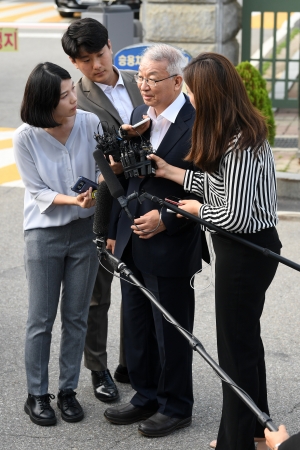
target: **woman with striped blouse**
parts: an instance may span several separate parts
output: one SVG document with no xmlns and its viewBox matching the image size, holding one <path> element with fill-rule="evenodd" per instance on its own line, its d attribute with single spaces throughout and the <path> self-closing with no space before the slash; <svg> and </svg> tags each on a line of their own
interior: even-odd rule
<svg viewBox="0 0 300 450">
<path fill-rule="evenodd" d="M 250 102 L 242 80 L 231 62 L 223 56 L 215 53 L 203 53 L 191 61 L 185 69 L 184 76 L 191 102 L 197 111 L 193 129 L 191 147 L 186 159 L 193 162 L 201 171 L 195 172 L 171 166 L 155 155 L 150 155 L 157 165 L 156 176 L 167 178 L 183 185 L 186 191 L 195 193 L 204 199 L 203 204 L 195 200 L 181 200 L 181 208 L 249 241 L 280 254 L 281 244 L 275 227 L 278 220 L 276 212 L 277 203 L 275 170 L 273 156 L 267 138 L 267 129 L 264 117 Z M 261 410 L 269 414 L 268 409 L 264 349 L 260 334 L 260 321 L 265 299 L 265 293 L 275 274 L 278 263 L 274 260 L 266 259 L 262 254 L 217 233 L 211 233 L 216 257 L 216 267 L 215 294 L 218 354 L 220 365 L 235 382 L 249 394 Z M 256 440 L 263 449 L 264 430 L 253 414 L 227 385 L 223 384 L 223 408 L 218 437 L 211 445 L 219 450 L 254 450 Z"/>
</svg>

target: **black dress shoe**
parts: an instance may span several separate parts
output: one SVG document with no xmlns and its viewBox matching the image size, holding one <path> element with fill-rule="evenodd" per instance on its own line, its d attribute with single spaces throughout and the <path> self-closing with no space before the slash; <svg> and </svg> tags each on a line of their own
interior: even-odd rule
<svg viewBox="0 0 300 450">
<path fill-rule="evenodd" d="M 64 390 L 60 390 L 57 397 L 58 398 L 57 403 L 58 408 L 61 410 L 61 418 L 67 422 L 77 422 L 83 420 L 84 414 L 81 406 L 75 397 L 77 393 L 70 389 L 66 389 Z"/>
<path fill-rule="evenodd" d="M 124 365 L 119 364 L 115 371 L 114 376 L 115 380 L 122 383 L 130 383 L 127 367 L 123 366 Z"/>
<path fill-rule="evenodd" d="M 105 402 L 110 402 L 118 399 L 119 395 L 118 390 L 112 378 L 109 370 L 105 370 L 103 371 L 92 371 L 91 373 L 93 386 L 95 395 L 100 401 Z"/>
<path fill-rule="evenodd" d="M 155 414 L 140 424 L 138 428 L 138 431 L 145 436 L 150 437 L 162 437 L 168 435 L 177 429 L 187 427 L 191 425 L 192 419 L 191 417 L 186 418 L 182 419 L 175 418 L 171 418 L 160 413 L 156 412 Z"/>
<path fill-rule="evenodd" d="M 53 409 L 50 405 L 51 399 L 54 399 L 56 397 L 52 394 L 47 394 L 40 396 L 35 396 L 28 393 L 28 397 L 25 403 L 24 408 L 25 413 L 29 415 L 32 422 L 38 425 L 45 426 L 55 425 L 57 420 L 56 419 L 55 413 Z"/>
<path fill-rule="evenodd" d="M 144 420 L 153 415 L 155 411 L 136 407 L 130 403 L 129 403 L 113 408 L 108 408 L 104 413 L 105 418 L 110 422 L 114 424 L 118 424 L 123 425 L 131 424 L 141 420 Z"/>
</svg>

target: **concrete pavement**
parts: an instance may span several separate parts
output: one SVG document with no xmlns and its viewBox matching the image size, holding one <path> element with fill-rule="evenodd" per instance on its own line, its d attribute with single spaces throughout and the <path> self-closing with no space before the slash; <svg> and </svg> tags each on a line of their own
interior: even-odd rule
<svg viewBox="0 0 300 450">
<path fill-rule="evenodd" d="M 166 437 L 157 439 L 147 439 L 137 433 L 137 424 L 126 426 L 113 426 L 104 419 L 103 414 L 107 406 L 96 399 L 92 391 L 89 373 L 83 366 L 77 391 L 86 415 L 82 422 L 71 424 L 61 420 L 55 400 L 53 404 L 58 416 L 58 424 L 54 427 L 40 427 L 33 424 L 22 409 L 27 395 L 23 355 L 24 337 L 27 309 L 27 291 L 23 260 L 22 216 L 23 212 L 23 189 L 11 187 L 0 187 L 0 221 L 1 225 L 0 246 L 0 344 L 1 351 L 0 378 L 1 389 L 0 400 L 0 425 L 1 447 L 5 450 L 100 450 L 172 450 L 177 449 L 202 450 L 209 449 L 209 441 L 216 437 L 221 411 L 221 383 L 210 367 L 198 354 L 194 354 L 194 390 L 195 402 L 192 426 Z M 285 423 L 290 433 L 299 432 L 300 392 L 300 337 L 299 333 L 300 313 L 299 303 L 300 273 L 281 265 L 267 294 L 267 300 L 262 319 L 262 333 L 265 345 L 271 415 L 275 424 Z M 196 280 L 196 306 L 195 333 L 211 356 L 217 360 L 214 314 L 214 291 L 212 282 L 209 277 L 210 272 L 207 268 Z M 108 355 L 109 367 L 112 372 L 118 363 L 119 321 L 120 294 L 119 281 L 115 278 L 112 289 L 112 304 L 109 314 Z M 300 263 L 299 221 L 281 220 L 278 227 L 283 246 L 282 254 L 286 257 Z M 53 331 L 53 340 L 49 370 L 50 382 L 49 392 L 57 394 L 60 325 L 58 316 Z M 120 403 L 129 401 L 132 395 L 131 386 L 118 384 L 120 392 Z"/>
<path fill-rule="evenodd" d="M 285 109 L 277 109 L 274 114 L 275 121 L 276 125 L 276 134 L 275 147 L 297 147 L 297 142 L 295 143 L 298 139 L 298 109 Z M 285 141 L 288 145 L 283 145 Z"/>
<path fill-rule="evenodd" d="M 299 202 L 300 196 L 300 149 L 298 135 L 299 137 L 299 126 L 298 109 L 278 109 L 274 115 L 276 126 L 276 134 L 274 146 L 272 147 L 275 160 L 276 170 L 278 196 L 285 199 Z M 300 207 L 296 210 L 300 211 Z"/>
</svg>

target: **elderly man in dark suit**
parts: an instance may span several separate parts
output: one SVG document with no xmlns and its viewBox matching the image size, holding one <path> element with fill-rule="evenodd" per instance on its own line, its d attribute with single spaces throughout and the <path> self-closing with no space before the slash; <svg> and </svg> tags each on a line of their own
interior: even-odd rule
<svg viewBox="0 0 300 450">
<path fill-rule="evenodd" d="M 179 428 L 188 427 L 191 423 L 193 401 L 192 378 L 192 350 L 187 342 L 174 327 L 163 318 L 161 314 L 137 288 L 122 280 L 122 292 L 125 352 L 130 380 L 136 393 L 128 404 L 106 410 L 104 415 L 111 423 L 124 425 L 143 420 L 138 429 L 144 435 L 152 437 L 164 436 Z M 135 201 L 129 202 L 129 210 L 135 219 L 133 224 L 125 213 L 121 212 L 116 231 L 112 225 L 107 245 L 117 257 L 122 259 L 135 275 L 156 297 L 159 301 L 184 328 L 192 333 L 194 316 L 194 292 L 190 285 L 191 276 L 201 268 L 201 233 L 197 223 L 181 218 L 147 200 L 141 203 Z M 131 124 L 137 123 L 147 114 L 151 119 L 151 127 L 144 133 L 143 138 L 149 137 L 155 152 L 171 164 L 184 168 L 192 168 L 184 159 L 190 147 L 190 141 L 195 112 L 189 100 L 182 92 L 182 70 L 186 63 L 180 50 L 164 44 L 157 44 L 148 48 L 143 56 L 136 80 L 145 104 L 136 108 L 131 117 Z M 181 185 L 162 178 L 148 177 L 144 178 L 130 178 L 127 195 L 144 190 L 161 198 L 172 196 L 180 198 L 187 197 Z M 129 126 L 123 125 L 124 130 L 130 130 Z"/>
<path fill-rule="evenodd" d="M 76 88 L 79 109 L 92 112 L 98 116 L 104 129 L 114 126 L 117 131 L 124 122 L 128 124 L 133 108 L 143 103 L 141 95 L 134 80 L 134 71 L 120 71 L 112 64 L 112 49 L 107 30 L 99 21 L 90 18 L 73 21 L 63 36 L 62 41 L 63 48 L 73 64 L 84 74 L 77 83 Z M 92 380 L 95 396 L 100 400 L 106 402 L 116 400 L 118 396 L 118 390 L 107 367 L 107 353 L 106 349 L 108 322 L 108 311 L 110 304 L 112 275 L 100 265 L 91 301 L 88 322 L 88 328 L 85 345 L 84 356 L 84 365 L 91 370 Z M 120 347 L 120 363 L 115 372 L 114 376 L 117 381 L 124 382 L 129 382 L 121 336 Z M 111 163 L 115 173 L 121 174 L 122 168 L 120 163 L 115 163 L 111 156 Z M 142 126 L 137 130 L 142 133 L 146 128 Z M 108 265 L 109 270 L 113 270 Z"/>
</svg>

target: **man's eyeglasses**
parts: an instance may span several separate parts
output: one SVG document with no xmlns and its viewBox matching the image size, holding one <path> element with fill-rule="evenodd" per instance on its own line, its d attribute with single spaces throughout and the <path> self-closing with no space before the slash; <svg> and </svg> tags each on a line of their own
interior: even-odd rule
<svg viewBox="0 0 300 450">
<path fill-rule="evenodd" d="M 152 78 L 147 79 L 135 73 L 134 78 L 137 84 L 141 84 L 145 81 L 148 86 L 152 87 L 156 86 L 157 83 L 173 77 L 178 75 L 176 74 L 175 74 L 160 80 L 156 80 L 150 79 Z"/>
</svg>

